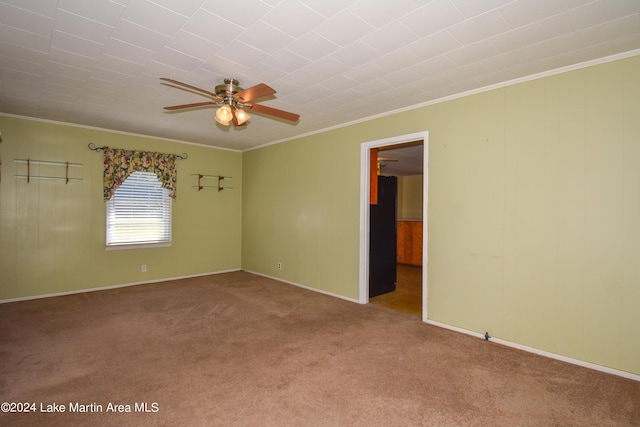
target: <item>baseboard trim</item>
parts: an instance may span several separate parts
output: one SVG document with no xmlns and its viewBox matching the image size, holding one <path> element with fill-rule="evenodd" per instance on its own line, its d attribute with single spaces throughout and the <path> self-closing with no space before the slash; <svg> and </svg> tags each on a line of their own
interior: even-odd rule
<svg viewBox="0 0 640 427">
<path fill-rule="evenodd" d="M 554 359 L 575 365 L 614 375 L 640 382 L 640 376 L 632 373 L 615 369 L 576 359 L 531 347 L 497 338 L 491 337 L 490 341 L 498 344 Z M 471 331 L 432 320 L 425 320 L 425 323 L 435 326 L 472 336 L 482 339 L 486 339 L 484 334 Z"/>
<path fill-rule="evenodd" d="M 336 294 L 316 288 L 310 287 L 276 277 L 264 274 L 249 270 L 243 269 L 243 271 L 260 276 L 278 281 L 308 290 L 316 292 L 351 302 L 360 303 L 358 299 L 349 298 L 342 295 Z"/>
<path fill-rule="evenodd" d="M 24 301 L 70 295 L 88 292 L 102 291 L 107 290 L 141 285 L 155 283 L 198 277 L 241 271 L 241 269 L 230 269 L 221 271 L 204 273 L 191 275 L 179 276 L 139 282 L 135 282 L 123 284 L 114 285 L 70 291 L 56 293 L 46 294 L 8 299 L 0 300 L 0 304 Z"/>
</svg>

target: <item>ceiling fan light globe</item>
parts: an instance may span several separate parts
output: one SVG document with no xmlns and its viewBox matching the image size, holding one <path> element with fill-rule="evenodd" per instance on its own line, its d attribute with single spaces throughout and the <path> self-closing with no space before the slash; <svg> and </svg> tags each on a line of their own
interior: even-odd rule
<svg viewBox="0 0 640 427">
<path fill-rule="evenodd" d="M 230 121 L 225 121 L 220 119 L 216 113 L 215 121 L 225 126 L 229 126 Z"/>
<path fill-rule="evenodd" d="M 239 126 L 243 124 L 250 119 L 250 115 L 247 113 L 242 109 L 238 109 L 235 114 L 236 114 L 236 118 L 238 122 Z"/>
<path fill-rule="evenodd" d="M 219 120 L 218 119 L 223 122 L 227 122 L 227 123 L 232 119 L 233 115 L 233 114 L 230 107 L 229 106 L 225 104 L 217 110 L 216 115 L 216 120 Z"/>
</svg>

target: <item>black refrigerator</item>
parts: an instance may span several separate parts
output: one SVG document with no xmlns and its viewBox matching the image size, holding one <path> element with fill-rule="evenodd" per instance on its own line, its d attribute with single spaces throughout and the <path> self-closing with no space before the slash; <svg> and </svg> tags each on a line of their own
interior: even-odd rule
<svg viewBox="0 0 640 427">
<path fill-rule="evenodd" d="M 370 230 L 369 259 L 369 297 L 373 297 L 396 290 L 397 248 L 397 176 L 378 176 L 378 205 L 370 204 Z"/>
</svg>

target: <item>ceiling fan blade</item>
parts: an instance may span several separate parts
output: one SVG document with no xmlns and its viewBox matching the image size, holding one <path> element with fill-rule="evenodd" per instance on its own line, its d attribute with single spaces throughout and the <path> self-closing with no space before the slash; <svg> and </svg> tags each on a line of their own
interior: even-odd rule
<svg viewBox="0 0 640 427">
<path fill-rule="evenodd" d="M 209 101 L 206 102 L 203 102 L 187 104 L 186 104 L 164 107 L 163 108 L 167 110 L 175 110 L 180 109 L 197 107 L 211 105 L 217 105 L 217 103 Z"/>
<path fill-rule="evenodd" d="M 287 120 L 291 121 L 295 121 L 299 120 L 300 115 L 269 107 L 258 104 L 249 105 L 244 106 L 256 112 L 270 115 Z"/>
<path fill-rule="evenodd" d="M 241 102 L 248 102 L 252 100 L 271 95 L 275 94 L 276 92 L 274 89 L 263 83 L 254 86 L 237 93 L 233 95 L 233 98 Z"/>
<path fill-rule="evenodd" d="M 163 78 L 161 77 L 160 79 L 176 85 L 178 85 L 197 91 L 205 94 L 217 99 L 221 99 L 218 95 L 213 92 L 208 91 L 188 84 L 171 79 L 167 78 Z"/>
</svg>

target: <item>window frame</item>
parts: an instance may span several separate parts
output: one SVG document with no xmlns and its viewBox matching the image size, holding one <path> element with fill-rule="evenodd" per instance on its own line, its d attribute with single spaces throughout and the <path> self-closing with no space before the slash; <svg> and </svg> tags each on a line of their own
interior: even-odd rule
<svg viewBox="0 0 640 427">
<path fill-rule="evenodd" d="M 143 171 L 136 171 L 131 174 L 115 191 L 113 195 L 105 204 L 105 249 L 109 251 L 114 250 L 140 249 L 145 248 L 168 247 L 172 245 L 172 219 L 173 199 L 169 196 L 170 191 L 162 186 L 162 184 L 155 173 Z M 114 203 L 120 201 L 120 202 L 127 201 L 127 196 L 129 197 L 128 201 L 135 200 L 135 195 L 131 195 L 131 189 L 124 184 L 133 176 L 135 181 L 142 180 L 141 182 L 148 182 L 154 184 L 148 188 L 147 196 L 158 197 L 154 192 L 162 191 L 162 201 L 152 201 L 145 207 L 149 210 L 150 208 L 161 209 L 160 213 L 156 212 L 152 212 L 155 216 L 160 215 L 163 226 L 162 238 L 158 241 L 144 240 L 134 241 L 123 241 L 119 243 L 109 243 L 110 239 L 111 217 L 113 213 Z M 144 174 L 146 177 L 146 181 L 137 174 Z M 119 195 L 118 193 L 120 189 L 127 192 L 124 195 L 121 190 Z M 151 181 L 151 175 L 158 181 Z M 123 200 L 116 197 L 123 196 Z M 140 195 L 145 196 L 144 191 Z"/>
</svg>

